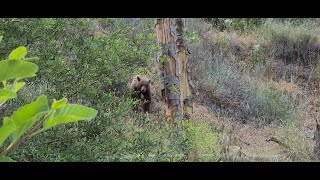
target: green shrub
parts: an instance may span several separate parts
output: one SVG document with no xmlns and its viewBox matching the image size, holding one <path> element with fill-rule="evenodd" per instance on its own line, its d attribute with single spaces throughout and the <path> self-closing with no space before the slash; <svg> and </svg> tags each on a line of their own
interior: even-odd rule
<svg viewBox="0 0 320 180">
<path fill-rule="evenodd" d="M 252 118 L 257 118 L 261 117 L 265 122 L 278 121 L 289 121 L 295 119 L 296 112 L 296 108 L 293 106 L 291 101 L 287 100 L 286 96 L 272 90 L 261 82 L 258 84 L 251 80 L 254 78 L 236 68 L 236 61 L 234 57 L 230 55 L 226 57 L 215 55 L 214 60 L 210 61 L 201 62 L 204 67 L 202 71 L 200 85 L 207 94 L 213 99 L 220 99 L 215 103 L 235 102 L 236 106 L 230 107 L 234 109 L 221 109 L 223 115 L 231 116 L 243 120 L 248 120 Z"/>
<path fill-rule="evenodd" d="M 292 102 L 286 100 L 285 96 L 284 96 L 279 92 L 274 91 L 269 88 L 269 87 L 262 85 L 252 92 L 254 92 L 254 98 L 252 98 L 252 103 L 256 105 L 257 110 L 265 121 L 269 123 L 270 122 L 275 120 L 279 120 L 283 122 L 290 122 L 295 121 L 298 117 L 297 111 L 295 107 L 293 106 Z"/>
<path fill-rule="evenodd" d="M 146 31 L 141 29 L 153 26 L 148 19 L 139 20 L 137 28 L 133 28 L 133 24 L 137 24 L 133 19 L 67 19 L 63 18 L 47 19 L 38 19 L 34 18 L 28 19 L 18 19 L 6 18 L 1 20 L 0 34 L 6 34 L 0 46 L 4 51 L 3 57 L 10 49 L 18 44 L 22 44 L 27 46 L 31 55 L 36 55 L 45 60 L 38 62 L 39 68 L 38 76 L 26 82 L 30 86 L 20 89 L 27 94 L 20 94 L 21 98 L 11 102 L 2 110 L 1 117 L 11 114 L 13 110 L 41 93 L 48 94 L 48 99 L 68 97 L 69 102 L 84 104 L 95 108 L 100 112 L 94 121 L 84 122 L 58 129 L 47 134 L 39 134 L 39 138 L 31 139 L 29 143 L 34 145 L 34 150 L 26 156 L 26 151 L 18 149 L 12 157 L 17 160 L 28 161 L 107 161 L 106 156 L 115 157 L 117 152 L 122 152 L 123 136 L 120 130 L 124 130 L 121 121 L 129 116 L 133 101 L 127 98 L 127 83 L 137 68 L 147 66 L 151 60 L 157 48 L 152 29 Z M 47 144 L 47 150 L 36 145 L 42 143 L 40 138 L 44 138 L 49 142 L 58 142 Z M 69 128 L 74 129 L 74 133 L 82 135 L 76 138 L 67 134 Z M 55 135 L 62 135 L 66 143 L 59 142 Z M 53 156 L 52 153 L 56 148 L 60 152 Z M 90 151 L 97 153 L 82 154 L 81 151 L 86 152 Z"/>
<path fill-rule="evenodd" d="M 189 160 L 196 161 L 217 161 L 220 156 L 219 152 L 220 153 L 218 145 L 220 140 L 219 134 L 212 131 L 208 125 L 206 124 L 195 124 L 187 122 L 184 122 L 182 127 L 183 127 L 182 133 L 184 144 L 184 145 L 189 153 Z M 194 157 L 191 156 L 196 156 Z"/>
<path fill-rule="evenodd" d="M 4 49 L 8 49 L 16 44 L 20 43 L 27 40 L 31 55 L 36 54 L 47 61 L 39 62 L 40 71 L 35 83 L 40 84 L 49 81 L 52 87 L 48 88 L 50 95 L 61 96 L 65 95 L 70 96 L 74 96 L 78 99 L 82 99 L 94 97 L 101 92 L 111 92 L 115 89 L 123 94 L 125 90 L 125 84 L 135 68 L 146 66 L 151 59 L 151 55 L 154 53 L 156 46 L 153 44 L 154 36 L 140 33 L 135 36 L 131 35 L 130 27 L 124 27 L 121 23 L 121 19 L 1 19 L 1 24 L 4 24 L 0 31 L 8 36 L 3 39 L 5 45 L 3 45 Z M 102 29 L 104 24 L 113 24 L 112 28 Z M 94 35 L 94 31 L 101 32 L 103 36 Z M 6 26 L 7 22 L 11 22 L 9 27 Z M 101 28 L 94 28 L 97 26 Z M 79 93 L 82 92 L 80 97 Z"/>
<path fill-rule="evenodd" d="M 313 147 L 311 142 L 306 137 L 298 126 L 296 122 L 286 123 L 279 128 L 279 131 L 277 135 L 278 136 L 280 141 L 284 143 L 287 147 L 288 155 L 291 160 L 297 162 L 309 162 L 314 160 L 313 157 Z"/>
<path fill-rule="evenodd" d="M 97 111 L 91 108 L 76 104 L 67 104 L 67 99 L 65 98 L 58 101 L 54 100 L 49 108 L 47 97 L 48 96 L 42 95 L 37 98 L 37 100 L 21 107 L 17 110 L 9 117 L 4 117 L 1 122 L 0 135 L 0 146 L 5 145 L 0 154 L 0 161 L 12 161 L 12 159 L 5 156 L 22 143 L 39 133 L 47 130 L 58 125 L 83 120 L 91 120 L 97 115 Z M 7 59 L 0 61 L 0 80 L 3 87 L 0 90 L 0 107 L 4 105 L 7 101 L 17 97 L 17 92 L 27 84 L 21 80 L 24 79 L 36 76 L 36 72 L 38 71 L 38 66 L 30 61 L 39 59 L 35 57 L 31 58 L 25 58 L 27 51 L 26 47 L 21 46 L 12 51 L 9 55 Z"/>
</svg>

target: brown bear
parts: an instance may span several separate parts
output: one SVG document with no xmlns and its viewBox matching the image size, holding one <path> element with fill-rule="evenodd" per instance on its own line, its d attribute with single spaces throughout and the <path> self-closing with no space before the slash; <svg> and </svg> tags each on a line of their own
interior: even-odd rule
<svg viewBox="0 0 320 180">
<path fill-rule="evenodd" d="M 151 94 L 150 88 L 150 84 L 151 80 L 146 77 L 144 77 L 140 75 L 136 75 L 133 79 L 130 85 L 131 90 L 133 91 L 132 96 L 132 98 L 136 100 L 140 100 L 142 103 L 142 108 L 144 113 L 148 112 L 149 114 L 150 112 Z M 137 107 L 134 108 L 137 109 Z"/>
</svg>

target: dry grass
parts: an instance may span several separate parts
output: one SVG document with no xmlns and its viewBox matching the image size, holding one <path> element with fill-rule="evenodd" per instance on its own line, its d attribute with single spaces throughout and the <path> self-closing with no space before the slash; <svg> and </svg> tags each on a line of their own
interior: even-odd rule
<svg viewBox="0 0 320 180">
<path fill-rule="evenodd" d="M 272 124 L 265 126 L 258 126 L 255 122 L 251 122 L 244 124 L 229 118 L 218 116 L 209 112 L 205 106 L 196 104 L 194 107 L 194 115 L 191 121 L 194 121 L 207 124 L 217 132 L 220 132 L 221 136 L 220 147 L 220 152 L 222 157 L 226 155 L 224 150 L 230 147 L 240 147 L 242 156 L 240 157 L 234 157 L 230 159 L 222 158 L 226 161 L 300 161 L 312 161 L 312 152 L 314 143 L 312 140 L 312 136 L 315 125 L 315 121 L 311 122 L 309 116 L 299 122 L 299 125 L 286 125 Z M 275 137 L 289 147 L 286 147 L 275 142 L 266 140 L 271 137 Z"/>
<path fill-rule="evenodd" d="M 266 84 L 272 89 L 276 91 L 289 96 L 295 104 L 299 104 L 302 103 L 304 94 L 305 94 L 304 90 L 296 84 L 292 82 L 288 82 L 283 80 L 281 80 L 278 82 L 271 80 L 265 80 Z"/>
<path fill-rule="evenodd" d="M 294 161 L 312 161 L 313 159 L 313 142 L 306 135 L 304 130 L 298 125 L 294 123 L 288 123 L 290 124 L 285 124 L 277 129 L 277 137 L 279 137 L 280 141 L 281 141 L 288 146 L 287 153 L 291 160 Z"/>
<path fill-rule="evenodd" d="M 270 142 L 266 141 L 266 139 L 275 134 L 275 130 L 276 129 L 271 126 L 267 126 L 262 128 L 256 128 L 254 124 L 248 124 L 244 125 L 239 125 L 238 129 L 234 132 L 234 143 L 239 146 L 242 146 L 243 152 L 248 156 L 252 157 L 252 158 L 279 156 L 284 156 L 285 154 L 285 148 L 282 146 L 274 142 Z"/>
<path fill-rule="evenodd" d="M 245 47 L 251 47 L 256 44 L 258 44 L 263 47 L 267 47 L 269 45 L 269 41 L 268 41 L 260 36 L 260 38 L 258 35 L 258 37 L 251 34 L 245 35 L 247 36 L 242 36 L 234 34 L 233 35 L 233 43 L 239 45 L 241 44 L 242 45 Z"/>
<path fill-rule="evenodd" d="M 252 123 L 243 124 L 230 118 L 222 117 L 209 112 L 206 107 L 198 104 L 194 105 L 194 112 L 192 120 L 197 122 L 204 123 L 210 125 L 214 130 L 221 133 L 220 150 L 221 156 L 226 162 L 226 157 L 228 157 L 230 152 L 225 151 L 230 147 L 240 147 L 242 156 L 240 157 L 231 157 L 234 159 L 230 161 L 289 161 L 286 156 L 285 148 L 278 144 L 274 142 L 267 142 L 266 140 L 267 138 L 276 134 L 276 125 L 271 125 L 258 128 L 256 123 L 252 122 Z"/>
<path fill-rule="evenodd" d="M 258 126 L 255 121 L 244 124 L 229 118 L 218 116 L 209 112 L 205 106 L 196 104 L 194 107 L 194 115 L 191 121 L 207 124 L 221 134 L 220 149 L 220 154 L 223 161 L 298 161 L 312 161 L 312 152 L 314 143 L 312 140 L 312 127 L 315 127 L 315 123 L 307 120 L 311 119 L 306 119 L 299 121 L 301 125 L 294 125 L 293 123 L 286 125 L 273 124 L 273 123 L 266 126 Z M 241 156 L 229 156 L 226 150 L 230 147 L 239 147 L 241 150 Z M 265 141 L 271 137 L 275 137 L 289 147 L 287 147 L 272 141 Z"/>
<path fill-rule="evenodd" d="M 192 115 L 191 121 L 204 123 L 209 124 L 210 124 L 212 128 L 216 130 L 218 132 L 226 132 L 230 133 L 232 131 L 233 125 L 233 121 L 235 121 L 231 118 L 228 118 L 220 116 L 217 114 L 211 113 L 206 106 L 198 104 L 194 104 L 193 113 L 193 117 Z"/>
<path fill-rule="evenodd" d="M 306 66 L 315 65 L 319 56 L 319 35 L 320 29 L 311 22 L 307 22 L 300 24 L 296 25 L 292 23 L 288 22 L 284 23 L 280 23 L 273 20 L 267 20 L 263 25 L 254 32 L 257 35 L 259 35 L 271 42 L 268 48 L 269 53 L 267 54 L 271 57 L 280 59 L 287 63 L 291 64 L 295 63 L 300 64 Z"/>
</svg>

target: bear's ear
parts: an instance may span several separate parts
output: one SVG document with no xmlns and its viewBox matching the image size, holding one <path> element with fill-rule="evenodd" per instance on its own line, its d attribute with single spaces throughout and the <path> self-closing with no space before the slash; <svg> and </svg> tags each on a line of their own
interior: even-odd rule
<svg viewBox="0 0 320 180">
<path fill-rule="evenodd" d="M 137 75 L 137 80 L 140 81 L 142 79 L 138 76 Z"/>
</svg>

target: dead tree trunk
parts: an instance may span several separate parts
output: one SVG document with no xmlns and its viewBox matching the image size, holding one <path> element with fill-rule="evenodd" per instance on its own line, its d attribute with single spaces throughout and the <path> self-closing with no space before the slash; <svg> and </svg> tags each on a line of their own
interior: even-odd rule
<svg viewBox="0 0 320 180">
<path fill-rule="evenodd" d="M 189 119 L 192 113 L 193 109 L 190 86 L 189 83 L 191 74 L 190 69 L 188 65 L 187 53 L 183 37 L 184 20 L 180 18 L 161 18 L 156 20 L 156 25 L 157 41 L 161 48 L 159 58 L 161 69 L 161 75 L 160 75 L 163 86 L 161 90 L 163 98 L 165 99 L 166 107 L 166 116 L 168 121 L 173 124 L 177 120 L 185 119 Z"/>
</svg>

